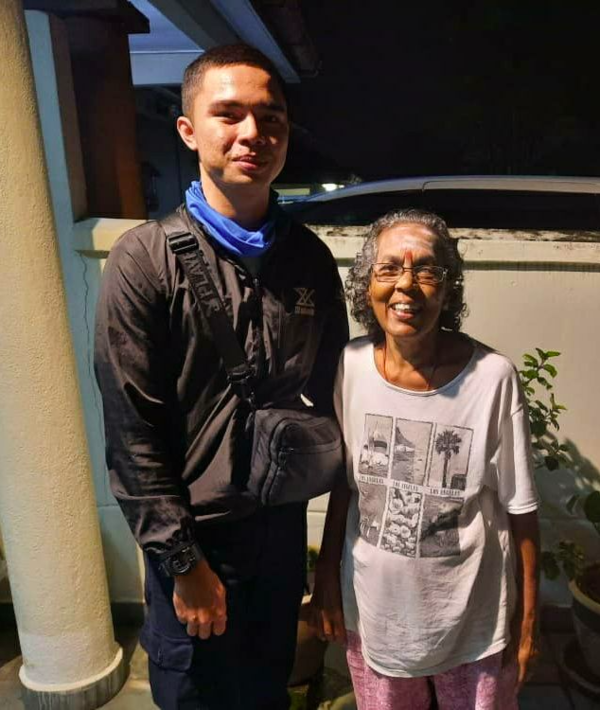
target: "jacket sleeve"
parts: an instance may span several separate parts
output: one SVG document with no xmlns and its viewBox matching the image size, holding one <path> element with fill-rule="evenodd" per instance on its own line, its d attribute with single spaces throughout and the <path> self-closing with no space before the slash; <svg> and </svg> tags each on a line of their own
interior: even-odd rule
<svg viewBox="0 0 600 710">
<path fill-rule="evenodd" d="M 307 395 L 320 412 L 333 414 L 333 395 L 334 383 L 341 353 L 349 338 L 348 318 L 343 286 L 336 263 L 330 253 L 331 266 L 328 277 L 330 282 L 331 298 L 318 349 L 312 373 L 307 388 Z"/>
<path fill-rule="evenodd" d="M 135 231 L 124 235 L 114 247 L 105 266 L 97 310 L 95 337 L 95 371 L 103 402 L 106 443 L 106 457 L 111 489 L 121 508 L 139 545 L 150 555 L 164 558 L 195 542 L 194 519 L 188 504 L 187 491 L 181 481 L 177 461 L 183 454 L 170 451 L 168 432 L 169 421 L 167 404 L 171 391 L 165 354 L 168 346 L 168 304 L 155 267 L 143 243 Z"/>
</svg>

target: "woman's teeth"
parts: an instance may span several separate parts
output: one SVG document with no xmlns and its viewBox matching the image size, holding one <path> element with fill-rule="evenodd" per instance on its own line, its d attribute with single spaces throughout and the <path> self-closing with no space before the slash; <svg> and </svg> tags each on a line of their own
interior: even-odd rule
<svg viewBox="0 0 600 710">
<path fill-rule="evenodd" d="M 396 303 L 391 306 L 391 309 L 397 312 L 408 313 L 414 313 L 419 309 L 415 305 L 403 303 Z"/>
</svg>

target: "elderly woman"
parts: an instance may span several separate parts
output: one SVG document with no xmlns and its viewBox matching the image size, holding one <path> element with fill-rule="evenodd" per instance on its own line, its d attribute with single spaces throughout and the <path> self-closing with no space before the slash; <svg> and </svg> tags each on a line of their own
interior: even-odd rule
<svg viewBox="0 0 600 710">
<path fill-rule="evenodd" d="M 507 358 L 459 332 L 464 310 L 462 260 L 442 218 L 416 209 L 389 213 L 374 224 L 346 282 L 353 314 L 369 333 L 346 346 L 339 368 L 335 403 L 347 446 L 349 483 L 342 482 L 331 495 L 313 598 L 312 617 L 321 637 L 345 642 L 359 710 L 426 710 L 434 692 L 441 710 L 517 709 L 516 695 L 534 651 L 538 573 L 537 497 L 533 480 L 527 411 L 515 368 Z"/>
</svg>

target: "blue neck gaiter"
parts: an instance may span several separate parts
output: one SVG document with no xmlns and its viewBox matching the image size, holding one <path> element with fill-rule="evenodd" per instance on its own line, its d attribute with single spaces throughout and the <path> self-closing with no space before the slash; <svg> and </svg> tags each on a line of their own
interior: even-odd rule
<svg viewBox="0 0 600 710">
<path fill-rule="evenodd" d="M 281 211 L 277 203 L 276 195 L 272 192 L 266 220 L 257 231 L 248 231 L 232 220 L 222 215 L 211 207 L 206 200 L 199 181 L 193 181 L 186 192 L 186 205 L 190 214 L 203 225 L 212 237 L 230 252 L 241 257 L 258 257 L 265 253 L 273 243 L 276 222 Z"/>
</svg>

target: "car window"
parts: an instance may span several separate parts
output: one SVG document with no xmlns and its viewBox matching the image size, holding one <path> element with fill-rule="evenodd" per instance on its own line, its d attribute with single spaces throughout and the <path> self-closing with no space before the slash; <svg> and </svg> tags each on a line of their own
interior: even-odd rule
<svg viewBox="0 0 600 710">
<path fill-rule="evenodd" d="M 422 192 L 413 191 L 387 192 L 339 197 L 332 195 L 331 199 L 321 202 L 300 202 L 285 207 L 299 221 L 316 225 L 360 226 L 369 225 L 388 211 L 414 207 L 430 210 L 442 216 L 450 227 L 501 229 L 576 230 L 600 230 L 600 197 L 591 193 L 572 193 L 508 190 L 428 189 Z"/>
<path fill-rule="evenodd" d="M 533 229 L 544 230 L 577 229 L 600 229 L 600 212 L 598 194 L 548 192 L 489 190 L 453 190 L 424 190 L 422 204 L 424 208 L 440 214 L 447 222 L 450 227 L 471 227 L 509 229 Z"/>
<path fill-rule="evenodd" d="M 296 203 L 289 210 L 298 220 L 309 224 L 319 225 L 358 226 L 368 225 L 387 212 L 397 209 L 420 206 L 421 192 L 392 192 L 350 196 L 345 198 L 336 198 L 323 202 L 316 202 Z"/>
</svg>

